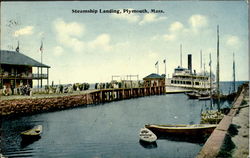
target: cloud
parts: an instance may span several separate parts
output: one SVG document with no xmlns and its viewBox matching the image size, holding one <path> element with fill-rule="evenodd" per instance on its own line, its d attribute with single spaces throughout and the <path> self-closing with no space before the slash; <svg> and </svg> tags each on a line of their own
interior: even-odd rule
<svg viewBox="0 0 250 158">
<path fill-rule="evenodd" d="M 43 32 L 39 32 L 38 35 L 39 38 L 43 38 L 45 33 Z"/>
<path fill-rule="evenodd" d="M 167 18 L 165 17 L 157 17 L 157 15 L 155 14 L 146 14 L 143 18 L 139 23 L 139 25 L 143 25 L 143 24 L 155 22 L 159 21 L 164 20 Z"/>
<path fill-rule="evenodd" d="M 80 37 L 84 34 L 85 30 L 85 29 L 84 25 L 79 23 L 75 22 L 66 23 L 65 21 L 61 19 L 58 19 L 54 21 L 54 27 L 57 33 L 57 40 L 62 44 L 63 44 L 68 47 L 72 48 L 75 52 L 79 52 L 83 51 L 85 44 L 84 42 L 80 40 Z"/>
<path fill-rule="evenodd" d="M 114 13 L 110 15 L 112 16 L 111 17 L 115 19 L 125 20 L 129 22 L 130 23 L 135 23 L 139 21 L 140 17 L 139 16 L 135 14 L 130 14 L 126 13 L 118 14 Z"/>
<path fill-rule="evenodd" d="M 196 14 L 197 15 L 192 15 L 189 19 L 189 24 L 190 24 L 192 28 L 197 29 L 207 26 L 207 19 L 206 17 L 202 15 Z"/>
<path fill-rule="evenodd" d="M 102 33 L 92 40 L 88 41 L 85 41 L 81 39 L 85 32 L 85 28 L 84 25 L 76 22 L 71 22 L 67 23 L 63 20 L 62 19 L 58 19 L 54 21 L 53 25 L 55 29 L 57 38 L 57 41 L 61 44 L 71 49 L 75 52 L 79 53 L 83 53 L 83 51 L 91 51 L 96 50 L 107 51 L 111 51 L 113 47 L 110 43 L 111 39 L 110 35 L 105 33 Z M 61 55 L 63 48 L 61 47 L 55 47 L 54 52 L 55 50 L 55 55 Z"/>
<path fill-rule="evenodd" d="M 182 23 L 177 21 L 173 23 L 172 23 L 169 28 L 170 33 L 171 32 L 174 32 L 182 30 L 184 27 Z"/>
<path fill-rule="evenodd" d="M 158 59 L 159 58 L 159 54 L 155 52 L 151 52 L 147 53 L 148 58 L 154 60 Z"/>
<path fill-rule="evenodd" d="M 58 33 L 62 35 L 69 36 L 75 36 L 79 37 L 83 34 L 85 29 L 84 25 L 76 22 L 73 22 L 67 23 L 61 19 L 57 19 L 54 23 L 55 28 Z"/>
<path fill-rule="evenodd" d="M 115 13 L 111 14 L 111 17 L 115 19 L 125 20 L 126 21 L 130 23 L 138 23 L 139 25 L 143 25 L 147 23 L 151 23 L 167 19 L 167 17 L 160 17 L 156 15 L 158 14 L 145 14 L 143 17 L 138 15 L 134 13 L 132 14 L 124 13 L 118 14 Z M 135 10 L 133 9 L 128 9 L 131 10 Z"/>
<path fill-rule="evenodd" d="M 64 49 L 60 46 L 56 46 L 55 48 L 54 46 L 53 53 L 55 56 L 61 56 L 63 53 Z"/>
<path fill-rule="evenodd" d="M 162 37 L 161 35 L 155 35 L 152 37 L 151 38 L 152 41 L 160 39 L 161 41 Z"/>
<path fill-rule="evenodd" d="M 33 34 L 33 28 L 35 27 L 31 26 L 27 26 L 14 32 L 14 36 L 17 37 L 21 35 L 29 35 Z"/>
<path fill-rule="evenodd" d="M 228 46 L 237 47 L 240 45 L 240 41 L 238 37 L 237 36 L 229 35 L 226 37 L 226 43 Z"/>
<path fill-rule="evenodd" d="M 176 39 L 176 35 L 172 34 L 167 34 L 163 35 L 164 40 L 168 41 L 172 41 Z"/>
<path fill-rule="evenodd" d="M 172 23 L 171 23 L 168 29 L 169 31 L 170 32 L 162 36 L 164 40 L 169 41 L 173 41 L 177 38 L 178 34 L 180 34 L 184 29 L 184 25 L 180 22 L 176 21 Z"/>
<path fill-rule="evenodd" d="M 207 33 L 208 30 L 204 30 L 204 28 L 201 33 L 200 29 L 206 27 L 208 22 L 208 21 L 206 17 L 202 15 L 196 14 L 197 15 L 192 15 L 188 20 L 188 21 L 190 25 L 188 26 L 184 26 L 181 22 L 177 21 L 174 22 L 170 24 L 169 29 L 168 27 L 168 32 L 162 36 L 163 39 L 167 41 L 173 41 L 177 39 L 185 38 L 190 37 L 188 38 L 192 37 L 206 33 Z"/>
<path fill-rule="evenodd" d="M 108 34 L 102 34 L 100 35 L 94 40 L 88 43 L 88 45 L 91 49 L 95 49 L 99 48 L 105 51 L 109 51 L 113 48 L 112 47 L 110 44 L 110 35 Z"/>
</svg>

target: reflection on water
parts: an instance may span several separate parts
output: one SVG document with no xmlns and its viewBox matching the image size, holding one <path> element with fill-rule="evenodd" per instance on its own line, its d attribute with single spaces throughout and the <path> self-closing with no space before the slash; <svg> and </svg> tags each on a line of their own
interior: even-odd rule
<svg viewBox="0 0 250 158">
<path fill-rule="evenodd" d="M 86 108 L 82 107 L 54 112 L 33 115 L 24 117 L 10 118 L 5 118 L 2 120 L 1 137 L 1 149 L 4 156 L 11 157 L 51 157 L 55 158 L 60 157 L 69 157 L 80 158 L 84 157 L 93 158 L 95 157 L 110 158 L 120 157 L 118 158 L 136 157 L 140 158 L 149 157 L 157 158 L 162 157 L 180 158 L 187 157 L 195 157 L 201 148 L 201 144 L 187 141 L 171 139 L 158 139 L 156 145 L 152 146 L 145 146 L 139 142 L 138 131 L 146 124 L 195 124 L 200 122 L 200 115 L 201 111 L 210 108 L 209 102 L 194 100 L 189 100 L 185 94 L 170 94 L 168 95 L 154 96 L 120 101 L 97 105 L 91 105 Z M 39 124 L 43 125 L 43 133 L 40 139 L 29 143 L 24 143 L 21 138 L 20 133 Z M 216 106 L 211 107 L 216 109 Z M 149 148 L 154 150 L 148 150 Z"/>
<path fill-rule="evenodd" d="M 157 143 L 155 142 L 150 143 L 140 140 L 139 141 L 140 145 L 145 148 L 148 149 L 152 149 L 157 148 Z"/>
<path fill-rule="evenodd" d="M 35 141 L 39 141 L 37 140 L 41 139 L 41 136 L 36 136 L 38 137 L 29 138 L 31 139 L 27 138 L 22 138 L 20 146 L 22 148 L 24 148 L 29 145 L 35 142 Z"/>
<path fill-rule="evenodd" d="M 200 137 L 192 136 L 194 137 L 188 136 L 189 137 L 185 136 L 181 136 L 169 135 L 162 135 L 158 137 L 158 139 L 165 140 L 180 142 L 186 142 L 193 143 L 201 145 L 205 143 L 208 137 Z"/>
</svg>

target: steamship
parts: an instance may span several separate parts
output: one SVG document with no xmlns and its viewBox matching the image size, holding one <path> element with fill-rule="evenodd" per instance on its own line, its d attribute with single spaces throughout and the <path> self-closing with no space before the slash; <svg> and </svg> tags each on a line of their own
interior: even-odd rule
<svg viewBox="0 0 250 158">
<path fill-rule="evenodd" d="M 202 90 L 208 90 L 213 89 L 214 85 L 213 86 L 214 76 L 213 78 L 212 76 L 210 81 L 210 75 L 207 73 L 196 73 L 196 71 L 192 72 L 192 57 L 190 53 L 188 56 L 188 68 L 184 68 L 180 66 L 174 69 L 174 74 L 173 72 L 172 78 L 167 78 L 166 81 L 166 86 L 169 87 L 175 87 L 191 89 Z M 211 85 L 210 84 L 211 81 Z"/>
</svg>

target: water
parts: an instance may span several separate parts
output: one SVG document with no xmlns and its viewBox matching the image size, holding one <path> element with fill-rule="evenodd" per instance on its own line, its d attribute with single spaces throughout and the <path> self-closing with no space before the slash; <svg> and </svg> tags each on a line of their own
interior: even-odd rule
<svg viewBox="0 0 250 158">
<path fill-rule="evenodd" d="M 80 158 L 84 157 L 89 158 L 131 158 L 129 157 L 148 158 L 168 157 L 175 158 L 184 158 L 195 157 L 202 147 L 202 144 L 166 139 L 158 139 L 156 146 L 147 146 L 140 144 L 138 135 L 140 128 L 149 123 L 166 124 L 192 124 L 200 122 L 200 111 L 210 107 L 208 101 L 189 100 L 185 94 L 170 94 L 169 95 L 153 96 L 114 102 L 103 104 L 77 108 L 60 111 L 15 118 L 6 118 L 2 120 L 1 139 L 1 147 L 3 155 L 10 157 L 69 157 Z M 38 124 L 43 125 L 43 133 L 40 140 L 28 143 L 23 143 L 19 133 Z"/>
<path fill-rule="evenodd" d="M 233 89 L 233 82 L 221 82 L 220 81 L 221 91 L 223 94 L 227 94 L 232 93 Z M 235 84 L 235 88 L 236 92 L 239 86 L 246 82 L 250 82 L 248 81 L 236 81 Z"/>
</svg>

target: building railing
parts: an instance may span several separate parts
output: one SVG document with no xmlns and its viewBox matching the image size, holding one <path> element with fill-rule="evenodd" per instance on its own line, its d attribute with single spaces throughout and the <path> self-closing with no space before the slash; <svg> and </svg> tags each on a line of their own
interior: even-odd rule
<svg viewBox="0 0 250 158">
<path fill-rule="evenodd" d="M 46 79 L 48 78 L 48 74 L 40 74 L 24 73 L 16 73 L 2 72 L 4 73 L 0 73 L 0 78 L 7 79 Z"/>
<path fill-rule="evenodd" d="M 32 74 L 32 77 L 35 79 L 42 79 L 40 78 L 44 79 L 47 79 L 48 78 L 48 74 Z"/>
</svg>

